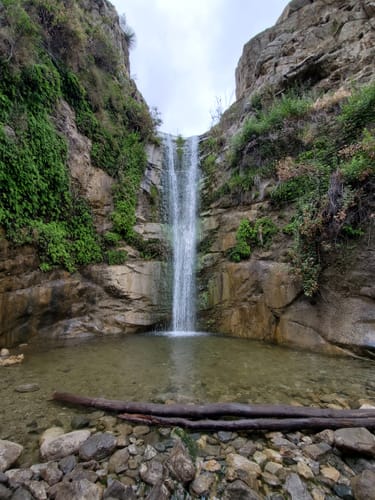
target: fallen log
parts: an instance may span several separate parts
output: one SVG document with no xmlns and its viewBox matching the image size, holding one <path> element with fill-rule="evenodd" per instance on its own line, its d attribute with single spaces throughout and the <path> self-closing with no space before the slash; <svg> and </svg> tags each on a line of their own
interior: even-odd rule
<svg viewBox="0 0 375 500">
<path fill-rule="evenodd" d="M 262 405 L 235 403 L 229 403 L 187 404 L 165 404 L 134 402 L 129 402 L 118 400 L 110 400 L 102 398 L 92 398 L 64 392 L 54 392 L 52 398 L 57 401 L 75 405 L 89 406 L 105 410 L 117 412 L 133 413 L 145 415 L 156 415 L 166 417 L 186 417 L 199 419 L 209 417 L 225 417 L 225 416 L 258 418 L 264 417 L 277 418 L 325 418 L 329 419 L 342 418 L 350 419 L 365 418 L 375 418 L 375 409 L 351 410 L 337 410 L 325 408 L 306 407 L 302 407 L 287 405 Z"/>
<path fill-rule="evenodd" d="M 151 415 L 129 414 L 119 414 L 118 418 L 134 423 L 172 427 L 180 427 L 193 430 L 218 431 L 281 431 L 285 432 L 299 430 L 313 430 L 336 429 L 348 427 L 356 427 L 375 428 L 375 418 L 318 418 L 314 417 L 306 418 L 287 418 L 277 419 L 273 418 L 251 419 L 229 420 L 191 420 L 184 418 L 175 417 L 171 418 Z"/>
</svg>

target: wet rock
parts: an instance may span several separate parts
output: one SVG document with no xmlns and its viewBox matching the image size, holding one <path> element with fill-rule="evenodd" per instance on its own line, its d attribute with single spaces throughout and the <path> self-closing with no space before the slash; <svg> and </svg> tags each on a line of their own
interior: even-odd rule
<svg viewBox="0 0 375 500">
<path fill-rule="evenodd" d="M 198 496 L 204 496 L 208 495 L 209 492 L 212 485 L 214 481 L 214 479 L 213 475 L 205 473 L 204 473 L 196 477 L 191 485 L 191 489 L 194 494 Z"/>
<path fill-rule="evenodd" d="M 154 485 L 162 481 L 164 474 L 164 468 L 162 464 L 158 461 L 155 460 L 148 463 L 144 463 L 140 466 L 139 473 L 142 480 L 147 484 Z"/>
<path fill-rule="evenodd" d="M 345 428 L 334 431 L 334 443 L 336 447 L 344 451 L 375 456 L 375 436 L 369 431 L 365 428 Z"/>
<path fill-rule="evenodd" d="M 135 426 L 133 430 L 133 433 L 137 438 L 145 435 L 149 433 L 150 431 L 150 427 L 145 425 L 137 425 L 139 426 Z"/>
<path fill-rule="evenodd" d="M 6 500 L 10 499 L 12 495 L 12 491 L 3 484 L 0 483 L 0 499 L 2 500 Z"/>
<path fill-rule="evenodd" d="M 227 464 L 226 479 L 229 481 L 234 481 L 237 479 L 239 479 L 247 484 L 250 488 L 255 488 L 257 483 L 257 477 L 261 474 L 261 470 L 258 464 L 249 460 L 248 459 L 237 454 L 232 453 L 227 456 L 226 460 Z"/>
<path fill-rule="evenodd" d="M 166 463 L 173 476 L 181 483 L 185 484 L 193 480 L 195 476 L 195 468 L 193 462 L 186 449 L 182 442 L 178 440 L 175 445 L 171 452 L 170 456 Z"/>
<path fill-rule="evenodd" d="M 59 469 L 64 473 L 62 474 L 67 474 L 72 471 L 75 467 L 77 463 L 77 458 L 73 455 L 69 455 L 60 460 L 58 464 Z"/>
<path fill-rule="evenodd" d="M 262 500 L 262 497 L 254 490 L 248 487 L 246 484 L 239 480 L 236 480 L 229 485 L 226 489 L 223 495 L 223 500 Z"/>
<path fill-rule="evenodd" d="M 6 484 L 4 483 L 7 483 L 8 479 L 7 475 L 3 472 L 0 472 L 0 484 L 2 483 Z"/>
<path fill-rule="evenodd" d="M 74 415 L 71 420 L 71 426 L 73 430 L 78 430 L 89 426 L 90 424 L 90 419 L 85 415 Z"/>
<path fill-rule="evenodd" d="M 82 480 L 70 482 L 65 482 L 59 483 L 53 487 L 54 489 L 55 500 L 101 500 L 102 496 L 102 489 L 99 485 L 91 483 L 91 482 L 83 478 Z"/>
<path fill-rule="evenodd" d="M 133 491 L 133 489 L 129 486 L 124 485 L 124 484 L 117 480 L 113 480 L 109 486 L 108 486 L 104 492 L 103 497 L 105 499 L 129 500 L 137 498 Z"/>
<path fill-rule="evenodd" d="M 360 475 L 356 476 L 351 480 L 351 484 L 354 496 L 356 500 L 375 500 L 375 471 L 365 470 Z"/>
<path fill-rule="evenodd" d="M 54 484 L 58 483 L 61 479 L 63 475 L 63 473 L 56 462 L 50 462 L 40 469 L 40 476 L 43 480 L 47 482 L 50 487 Z"/>
<path fill-rule="evenodd" d="M 40 450 L 41 457 L 45 460 L 57 460 L 77 452 L 85 441 L 90 437 L 90 430 L 78 430 L 65 434 L 61 434 L 58 427 L 49 429 L 42 435 Z"/>
<path fill-rule="evenodd" d="M 96 426 L 98 430 L 103 431 L 113 431 L 115 428 L 117 423 L 117 419 L 114 417 L 107 415 L 102 416 L 104 417 L 99 418 Z"/>
<path fill-rule="evenodd" d="M 13 355 L 4 358 L 0 357 L 0 366 L 13 366 L 11 365 L 22 363 L 24 359 L 24 355 L 22 354 L 18 354 L 20 355 Z"/>
<path fill-rule="evenodd" d="M 313 500 L 305 485 L 300 478 L 296 473 L 290 473 L 287 477 L 284 485 L 285 489 L 290 495 L 292 500 Z"/>
<path fill-rule="evenodd" d="M 23 450 L 23 446 L 13 442 L 6 440 L 0 440 L 0 472 L 6 471 L 9 467 L 15 463 L 21 454 Z"/>
<path fill-rule="evenodd" d="M 18 386 L 15 389 L 16 392 L 23 393 L 32 392 L 40 390 L 40 388 L 39 384 L 35 383 L 26 383 Z"/>
<path fill-rule="evenodd" d="M 106 457 L 111 454 L 116 447 L 116 439 L 113 434 L 107 433 L 97 433 L 90 437 L 80 446 L 79 451 L 79 455 L 81 459 L 86 460 L 92 460 L 90 459 L 100 460 Z M 78 432 L 85 432 L 83 431 L 75 431 Z"/>
<path fill-rule="evenodd" d="M 128 465 L 129 455 L 128 451 L 124 448 L 124 449 L 117 450 L 110 458 L 108 468 L 109 472 L 113 472 L 117 474 L 118 474 L 126 470 Z"/>
</svg>

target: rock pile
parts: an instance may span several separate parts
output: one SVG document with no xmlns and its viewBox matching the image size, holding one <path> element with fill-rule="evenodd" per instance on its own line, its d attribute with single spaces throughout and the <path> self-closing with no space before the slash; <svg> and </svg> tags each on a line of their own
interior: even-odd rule
<svg viewBox="0 0 375 500">
<path fill-rule="evenodd" d="M 44 500 L 49 498 L 59 500 L 133 499 L 142 498 L 151 500 L 201 498 L 219 499 L 280 500 L 287 498 L 294 500 L 375 499 L 375 436 L 365 428 L 328 430 L 313 435 L 300 432 L 244 433 L 225 432 L 211 433 L 188 433 L 179 428 L 167 428 L 153 429 L 145 425 L 130 425 L 113 417 L 96 412 L 88 415 L 76 416 L 72 419 L 72 429 L 69 433 L 60 427 L 51 427 L 44 432 L 40 439 L 40 451 L 41 463 L 22 464 L 22 446 L 5 440 L 0 441 L 0 499 Z M 17 461 L 21 463 L 20 467 L 14 468 Z"/>
</svg>

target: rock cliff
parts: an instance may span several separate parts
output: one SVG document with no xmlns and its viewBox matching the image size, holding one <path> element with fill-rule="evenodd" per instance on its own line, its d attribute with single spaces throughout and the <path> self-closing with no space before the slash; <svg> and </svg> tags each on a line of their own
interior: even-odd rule
<svg viewBox="0 0 375 500">
<path fill-rule="evenodd" d="M 372 1 L 310 0 L 292 0 L 275 25 L 249 41 L 245 46 L 236 71 L 236 102 L 201 142 L 201 162 L 204 173 L 199 274 L 201 325 L 203 329 L 330 353 L 360 353 L 371 357 L 375 343 L 374 290 L 374 206 L 372 193 L 374 188 L 373 150 L 374 146 L 375 94 L 373 61 L 375 56 L 375 9 Z M 360 157 L 362 168 L 355 168 Z"/>
<path fill-rule="evenodd" d="M 301 83 L 305 86 L 313 86 L 327 92 L 348 81 L 367 82 L 373 79 L 374 37 L 375 22 L 374 17 L 375 3 L 368 0 L 349 0 L 339 2 L 335 0 L 293 0 L 288 4 L 275 26 L 259 34 L 245 45 L 236 70 L 236 99 L 248 98 L 253 92 L 263 92 L 270 86 L 276 92 Z"/>
<path fill-rule="evenodd" d="M 82 337 L 94 335 L 136 332 L 149 329 L 166 318 L 164 291 L 163 234 L 160 223 L 161 156 L 154 130 L 154 122 L 143 99 L 129 75 L 129 39 L 113 6 L 105 0 L 66 0 L 43 5 L 38 2 L 0 4 L 0 68 L 4 85 L 0 85 L 0 156 L 3 196 L 0 211 L 1 234 L 0 244 L 0 346 L 8 346 L 33 339 Z M 61 149 L 55 157 L 53 151 L 57 143 Z"/>
</svg>

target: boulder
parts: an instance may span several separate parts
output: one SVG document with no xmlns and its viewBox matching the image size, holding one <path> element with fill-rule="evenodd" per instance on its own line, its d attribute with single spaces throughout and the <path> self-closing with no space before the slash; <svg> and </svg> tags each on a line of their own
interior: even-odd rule
<svg viewBox="0 0 375 500">
<path fill-rule="evenodd" d="M 57 427 L 55 428 L 51 428 L 44 432 L 41 438 L 40 455 L 45 460 L 58 460 L 72 454 L 76 453 L 84 442 L 90 437 L 90 430 L 77 430 L 64 434 L 62 429 Z"/>
<path fill-rule="evenodd" d="M 375 456 L 375 436 L 369 431 L 365 428 L 345 428 L 334 431 L 334 443 L 336 447 L 342 450 L 347 452 Z"/>
<path fill-rule="evenodd" d="M 79 451 L 79 455 L 82 460 L 100 460 L 108 456 L 113 452 L 116 447 L 117 442 L 115 436 L 112 434 L 104 432 L 106 433 L 97 433 L 89 438 L 80 446 Z"/>
<path fill-rule="evenodd" d="M 351 479 L 351 484 L 354 496 L 356 500 L 375 500 L 375 471 L 369 470 L 365 470 L 360 474 Z"/>
<path fill-rule="evenodd" d="M 10 466 L 14 464 L 20 456 L 23 450 L 23 446 L 13 442 L 6 440 L 0 440 L 0 472 L 3 472 L 10 468 Z"/>
</svg>

